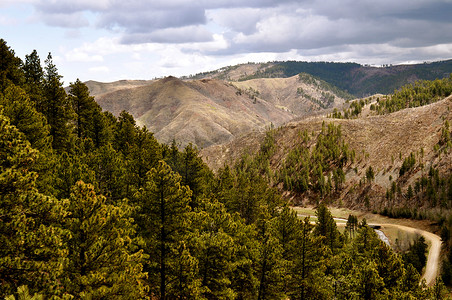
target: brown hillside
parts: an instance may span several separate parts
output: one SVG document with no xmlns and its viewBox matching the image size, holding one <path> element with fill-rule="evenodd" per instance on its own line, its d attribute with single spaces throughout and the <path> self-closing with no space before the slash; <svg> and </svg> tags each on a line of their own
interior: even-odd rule
<svg viewBox="0 0 452 300">
<path fill-rule="evenodd" d="M 302 121 L 292 122 L 278 129 L 275 135 L 276 152 L 271 159 L 271 168 L 277 169 L 286 156 L 290 149 L 297 146 L 299 142 L 299 132 L 306 129 L 310 132 L 319 132 L 323 122 L 333 122 L 341 125 L 343 138 L 356 153 L 355 163 L 349 166 L 346 175 L 346 187 L 340 196 L 345 202 L 350 201 L 356 205 L 362 205 L 362 200 L 359 199 L 359 182 L 364 178 L 366 169 L 370 166 L 375 170 L 375 179 L 370 186 L 361 187 L 367 189 L 366 194 L 370 195 L 373 205 L 384 205 L 384 197 L 386 189 L 391 185 L 390 176 L 401 186 L 402 191 L 406 193 L 406 188 L 425 173 L 432 165 L 444 173 L 450 172 L 452 167 L 452 160 L 450 152 L 438 154 L 434 149 L 439 140 L 444 120 L 452 121 L 452 96 L 441 101 L 422 107 L 406 109 L 389 115 L 367 117 L 358 119 L 346 120 L 331 119 L 324 117 L 312 117 Z M 201 153 L 206 163 L 214 169 L 218 169 L 226 163 L 231 164 L 239 158 L 243 152 L 256 152 L 264 135 L 251 135 L 246 138 L 242 138 L 225 145 L 215 146 L 204 149 Z M 399 171 L 403 161 L 412 151 L 416 156 L 416 167 L 403 177 L 399 179 Z M 420 155 L 421 147 L 424 151 L 424 156 Z M 423 169 L 418 163 L 424 164 Z"/>
<path fill-rule="evenodd" d="M 345 100 L 332 92 L 323 90 L 317 85 L 307 83 L 301 80 L 298 75 L 287 78 L 265 78 L 255 79 L 232 83 L 237 87 L 245 91 L 253 92 L 259 95 L 260 98 L 272 103 L 278 107 L 282 108 L 291 112 L 300 117 L 311 115 L 316 111 L 323 110 L 324 108 L 343 107 Z M 328 102 L 324 95 L 328 95 L 334 97 L 334 101 Z"/>
<path fill-rule="evenodd" d="M 215 144 L 223 143 L 243 134 L 255 130 L 262 130 L 267 126 L 273 124 L 278 126 L 292 119 L 294 115 L 276 107 L 270 103 L 257 99 L 253 99 L 247 94 L 240 94 L 235 87 L 221 81 L 211 80 L 189 81 L 185 82 L 173 77 L 169 77 L 145 86 L 111 92 L 96 97 L 96 101 L 106 110 L 118 115 L 123 110 L 129 111 L 136 119 L 139 124 L 147 126 L 161 142 L 169 143 L 174 139 L 183 146 L 191 142 L 202 148 Z"/>
<path fill-rule="evenodd" d="M 91 96 L 97 96 L 115 91 L 125 89 L 133 88 L 145 85 L 151 84 L 154 80 L 120 80 L 118 81 L 106 83 L 94 81 L 89 81 L 85 82 L 85 83 L 89 90 Z"/>
</svg>

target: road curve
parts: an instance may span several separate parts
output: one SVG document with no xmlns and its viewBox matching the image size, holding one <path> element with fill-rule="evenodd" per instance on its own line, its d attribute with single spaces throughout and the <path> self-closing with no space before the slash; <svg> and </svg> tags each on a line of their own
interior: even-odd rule
<svg viewBox="0 0 452 300">
<path fill-rule="evenodd" d="M 428 286 L 433 285 L 439 272 L 439 268 L 441 245 L 441 238 L 437 235 L 430 232 L 415 228 L 401 225 L 393 224 L 379 224 L 383 227 L 394 227 L 399 229 L 405 231 L 412 233 L 418 233 L 422 235 L 426 240 L 430 242 L 430 248 L 428 254 L 425 271 L 421 279 L 425 279 Z"/>
</svg>

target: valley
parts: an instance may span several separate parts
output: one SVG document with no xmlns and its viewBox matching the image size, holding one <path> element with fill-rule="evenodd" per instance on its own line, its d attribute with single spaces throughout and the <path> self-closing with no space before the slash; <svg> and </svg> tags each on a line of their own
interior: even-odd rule
<svg viewBox="0 0 452 300">
<path fill-rule="evenodd" d="M 293 62 L 238 66 L 203 75 L 212 77 L 185 79 L 169 77 L 147 81 L 124 80 L 108 83 L 74 81 L 66 88 L 50 53 L 42 66 L 35 50 L 22 62 L 4 40 L 0 40 L 0 230 L 0 297 L 13 298 L 86 299 L 382 299 L 441 299 L 452 282 L 452 211 L 451 136 L 452 77 L 405 86 L 392 95 L 377 95 L 358 99 L 327 81 L 299 70 L 298 66 L 321 66 Z M 393 249 L 382 242 L 369 224 L 379 225 L 392 242 Z M 357 64 L 326 65 L 344 70 Z M 223 72 L 228 80 L 213 76 Z M 429 286 L 419 284 L 423 275 Z M 288 76 L 290 70 L 299 72 Z"/>
</svg>

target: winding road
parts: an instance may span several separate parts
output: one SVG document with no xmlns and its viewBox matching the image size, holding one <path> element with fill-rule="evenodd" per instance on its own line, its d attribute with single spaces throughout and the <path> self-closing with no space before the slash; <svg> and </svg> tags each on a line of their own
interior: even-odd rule
<svg viewBox="0 0 452 300">
<path fill-rule="evenodd" d="M 439 269 L 441 246 L 441 238 L 437 235 L 428 231 L 423 230 L 418 228 L 407 226 L 392 223 L 378 222 L 382 220 L 372 220 L 371 223 L 382 227 L 382 229 L 391 227 L 396 228 L 403 231 L 411 233 L 417 233 L 423 236 L 430 245 L 428 253 L 426 265 L 424 274 L 422 275 L 421 280 L 425 279 L 427 285 L 430 286 L 435 284 L 437 277 L 439 273 Z M 341 218 L 335 218 L 337 226 L 345 226 L 347 219 Z M 302 214 L 298 213 L 298 217 L 313 216 L 309 214 Z M 385 220 L 388 221 L 392 219 L 388 218 Z M 314 225 L 315 223 L 313 220 L 312 222 Z"/>
<path fill-rule="evenodd" d="M 416 228 L 395 224 L 379 224 L 383 227 L 392 227 L 397 228 L 404 231 L 412 233 L 418 233 L 422 235 L 430 244 L 425 271 L 421 279 L 425 279 L 428 286 L 435 284 L 436 278 L 438 274 L 439 268 L 440 255 L 441 247 L 441 238 L 437 235 L 430 232 L 426 231 Z"/>
</svg>

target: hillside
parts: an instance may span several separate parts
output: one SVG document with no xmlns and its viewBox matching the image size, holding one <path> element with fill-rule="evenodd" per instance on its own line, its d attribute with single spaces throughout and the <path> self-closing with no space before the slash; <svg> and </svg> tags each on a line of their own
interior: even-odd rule
<svg viewBox="0 0 452 300">
<path fill-rule="evenodd" d="M 406 109 L 388 115 L 376 116 L 348 120 L 327 118 L 323 116 L 307 118 L 301 121 L 291 122 L 275 131 L 274 136 L 275 149 L 270 157 L 269 164 L 274 174 L 282 167 L 290 151 L 300 146 L 301 133 L 305 131 L 316 136 L 321 129 L 323 122 L 340 125 L 343 141 L 356 153 L 354 161 L 344 167 L 345 175 L 345 184 L 339 195 L 334 196 L 337 201 L 341 200 L 351 206 L 364 208 L 365 203 L 362 198 L 366 195 L 371 198 L 369 209 L 382 209 L 387 203 L 385 197 L 386 190 L 391 188 L 392 182 L 396 182 L 401 191 L 405 194 L 409 185 L 414 186 L 417 179 L 429 172 L 430 167 L 434 167 L 441 174 L 450 173 L 452 160 L 450 152 L 442 153 L 438 151 L 437 145 L 440 139 L 445 120 L 452 121 L 452 96 L 441 101 L 422 107 Z M 210 147 L 201 151 L 204 160 L 212 169 L 217 169 L 226 164 L 232 164 L 240 158 L 243 153 L 256 153 L 266 135 L 262 134 L 258 136 L 251 135 L 224 145 Z M 404 175 L 399 177 L 400 170 L 405 159 L 411 153 L 415 154 L 416 162 L 412 169 Z M 374 170 L 375 175 L 371 184 L 364 184 L 369 166 Z M 293 199 L 297 203 L 304 200 L 297 193 L 286 192 L 286 196 Z M 305 200 L 309 200 L 309 195 L 304 194 Z M 400 197 L 397 201 L 402 201 L 404 197 Z M 311 141 L 311 150 L 313 146 Z"/>
<path fill-rule="evenodd" d="M 271 126 L 279 126 L 297 117 L 303 117 L 323 112 L 334 107 L 341 108 L 345 101 L 341 93 L 323 82 L 307 75 L 288 78 L 256 79 L 248 81 L 229 83 L 223 81 L 206 79 L 185 81 L 172 77 L 156 81 L 146 85 L 123 89 L 114 90 L 109 93 L 98 94 L 95 98 L 102 108 L 118 116 L 121 111 L 125 110 L 131 113 L 140 125 L 145 125 L 162 143 L 171 143 L 174 138 L 182 147 L 191 142 L 201 148 L 230 141 L 235 138 L 253 131 L 262 131 Z M 131 85 L 136 83 L 125 82 L 122 86 Z M 103 86 L 103 91 L 107 90 L 109 86 Z M 116 83 L 115 88 L 119 88 L 120 84 Z"/>
<path fill-rule="evenodd" d="M 315 112 L 334 107 L 340 108 L 344 105 L 346 98 L 352 97 L 346 94 L 322 81 L 307 74 L 301 74 L 286 78 L 265 78 L 253 79 L 245 81 L 233 82 L 232 84 L 242 90 L 256 94 L 260 98 L 293 113 L 299 117 L 305 117 L 316 113 Z"/>
<path fill-rule="evenodd" d="M 115 91 L 119 90 L 132 88 L 151 84 L 154 80 L 121 80 L 113 82 L 109 82 L 107 83 L 95 81 L 90 80 L 85 83 L 89 90 L 91 96 L 97 96 Z"/>
<path fill-rule="evenodd" d="M 123 110 L 130 112 L 136 119 L 139 124 L 144 125 L 163 143 L 170 143 L 174 139 L 184 147 L 190 142 L 202 148 L 213 144 L 217 144 L 232 140 L 235 137 L 254 130 L 263 130 L 273 124 L 278 126 L 292 119 L 294 115 L 276 107 L 270 103 L 256 99 L 252 99 L 247 93 L 239 93 L 236 88 L 226 83 L 216 80 L 208 80 L 184 82 L 174 77 L 169 77 L 146 86 L 122 90 L 98 96 L 96 100 L 104 109 L 118 115 Z"/>
<path fill-rule="evenodd" d="M 452 60 L 443 61 L 419 64 L 403 65 L 393 65 L 381 67 L 365 66 L 355 63 L 315 62 L 287 61 L 262 64 L 246 64 L 228 67 L 215 71 L 197 74 L 191 77 L 198 79 L 207 78 L 216 78 L 234 81 L 241 81 L 258 78 L 284 78 L 291 77 L 300 73 L 307 73 L 327 82 L 357 97 L 363 97 L 377 93 L 388 94 L 408 83 L 412 83 L 418 80 L 432 80 L 447 77 L 452 73 Z"/>
</svg>

